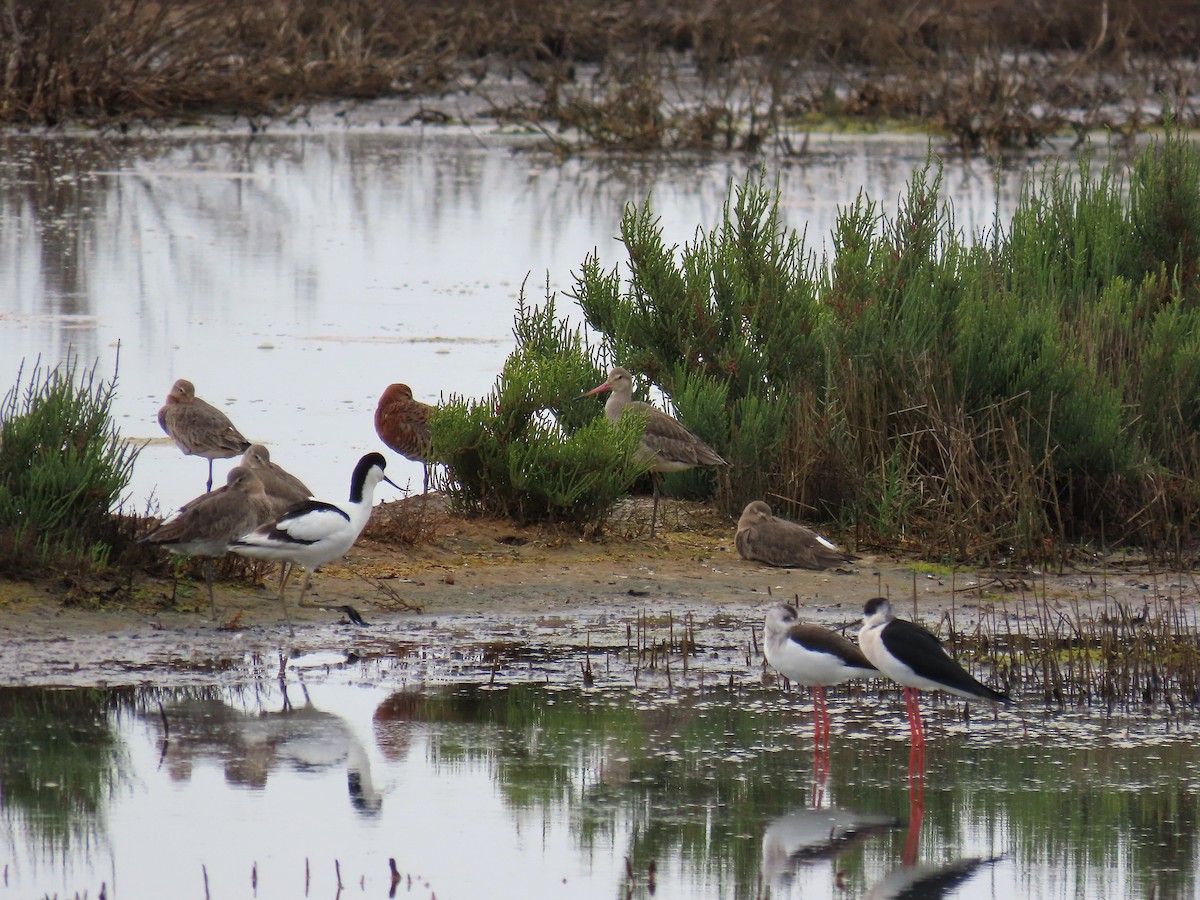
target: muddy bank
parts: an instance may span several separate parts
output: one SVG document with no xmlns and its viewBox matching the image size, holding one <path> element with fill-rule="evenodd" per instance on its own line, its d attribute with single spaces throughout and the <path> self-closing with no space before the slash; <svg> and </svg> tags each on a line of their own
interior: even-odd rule
<svg viewBox="0 0 1200 900">
<path fill-rule="evenodd" d="M 764 605 L 774 599 L 798 599 L 808 619 L 835 627 L 856 626 L 864 600 L 881 593 L 895 598 L 903 614 L 912 615 L 914 597 L 920 619 L 932 628 L 953 609 L 955 628 L 967 631 L 982 617 L 1008 617 L 1015 631 L 1032 616 L 1034 595 L 1069 617 L 1082 605 L 1104 604 L 1116 614 L 1137 614 L 1161 596 L 1194 606 L 1198 592 L 1191 575 L 1157 571 L 1143 561 L 1092 560 L 1063 573 L 936 570 L 911 558 L 856 547 L 862 558 L 854 567 L 825 572 L 775 569 L 740 559 L 733 545 L 734 525 L 701 504 L 667 503 L 659 535 L 649 540 L 645 503 L 630 502 L 604 537 L 591 541 L 553 529 L 455 517 L 434 504 L 420 512 L 419 541 L 410 545 L 392 539 L 398 531 L 413 531 L 413 501 L 380 506 L 366 534 L 346 559 L 317 575 L 313 597 L 325 608 L 296 608 L 296 584 L 288 585 L 289 610 L 296 632 L 290 636 L 277 603 L 274 570 L 257 586 L 222 583 L 217 588 L 218 622 L 209 619 L 203 581 L 182 580 L 171 604 L 172 581 L 138 576 L 130 604 L 68 599 L 65 585 L 54 582 L 0 582 L 0 684 L 191 684 L 244 678 L 247 668 L 270 670 L 278 659 L 332 652 L 332 659 L 394 659 L 414 654 L 455 667 L 466 661 L 486 672 L 505 656 L 497 648 L 579 648 L 581 653 L 626 647 L 638 622 L 677 640 L 685 625 L 695 629 L 697 643 L 715 656 L 755 658 Z M 368 623 L 356 626 L 342 608 L 349 605 Z"/>
</svg>

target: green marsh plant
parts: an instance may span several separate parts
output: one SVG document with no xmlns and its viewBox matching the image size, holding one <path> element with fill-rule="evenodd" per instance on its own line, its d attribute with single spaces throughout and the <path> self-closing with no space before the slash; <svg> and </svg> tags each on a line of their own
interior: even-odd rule
<svg viewBox="0 0 1200 900">
<path fill-rule="evenodd" d="M 542 307 L 527 307 L 522 296 L 514 328 L 517 344 L 489 395 L 477 401 L 453 397 L 431 416 L 433 455 L 447 467 L 447 491 L 453 506 L 467 513 L 510 517 L 519 521 L 569 524 L 588 530 L 599 529 L 615 504 L 647 467 L 634 459 L 644 424 L 631 417 L 615 428 L 594 413 L 595 404 L 579 397 L 605 376 L 593 360 L 582 331 L 557 321 L 552 294 Z"/>
<path fill-rule="evenodd" d="M 1097 170 L 1085 155 L 1072 173 L 1054 167 L 1029 185 L 1010 223 L 982 235 L 964 236 L 941 196 L 941 172 L 934 160 L 916 172 L 892 216 L 863 196 L 839 211 L 828 253 L 820 257 L 782 223 L 777 196 L 762 173 L 732 187 L 721 222 L 682 246 L 667 246 L 650 201 L 627 207 L 619 229 L 629 262 L 608 267 L 594 253 L 583 261 L 572 292 L 588 324 L 601 334 L 600 354 L 642 375 L 670 396 L 682 421 L 732 463 L 716 486 L 715 501 L 732 517 L 751 499 L 768 499 L 782 515 L 855 523 L 863 541 L 974 560 L 1049 559 L 1068 541 L 1106 537 L 1140 544 L 1180 562 L 1194 540 L 1200 504 L 1200 312 L 1200 151 L 1174 129 L 1139 155 L 1127 184 L 1116 161 Z M 673 484 L 677 494 L 713 491 L 708 473 L 680 473 Z"/>
<path fill-rule="evenodd" d="M 123 441 L 112 419 L 112 406 L 117 380 L 98 379 L 95 365 L 85 370 L 71 354 L 64 363 L 49 369 L 39 361 L 27 372 L 23 363 L 14 384 L 0 404 L 0 567 L 13 570 L 62 558 L 89 565 L 107 563 L 116 532 L 112 512 L 129 484 L 138 449 Z"/>
</svg>

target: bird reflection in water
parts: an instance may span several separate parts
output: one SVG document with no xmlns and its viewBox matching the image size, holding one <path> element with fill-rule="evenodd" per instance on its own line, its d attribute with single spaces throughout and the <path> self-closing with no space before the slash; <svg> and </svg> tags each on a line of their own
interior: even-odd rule
<svg viewBox="0 0 1200 900">
<path fill-rule="evenodd" d="M 162 761 L 174 781 L 188 780 L 196 763 L 210 761 L 222 763 L 227 784 L 248 788 L 264 788 L 272 771 L 320 772 L 345 766 L 351 807 L 363 815 L 375 816 L 381 811 L 382 797 L 372 781 L 370 763 L 363 745 L 345 720 L 338 715 L 315 708 L 303 686 L 304 705 L 293 706 L 284 688 L 282 709 L 271 711 L 245 711 L 214 697 L 197 697 L 163 708 L 160 713 L 146 715 L 160 732 L 164 744 Z"/>
<path fill-rule="evenodd" d="M 901 823 L 893 816 L 873 813 L 865 813 L 828 806 L 820 808 L 801 807 L 771 820 L 765 828 L 762 841 L 762 870 L 764 878 L 777 887 L 785 888 L 791 885 L 799 869 L 822 860 L 832 859 L 857 843 L 873 835 L 899 828 Z"/>
</svg>

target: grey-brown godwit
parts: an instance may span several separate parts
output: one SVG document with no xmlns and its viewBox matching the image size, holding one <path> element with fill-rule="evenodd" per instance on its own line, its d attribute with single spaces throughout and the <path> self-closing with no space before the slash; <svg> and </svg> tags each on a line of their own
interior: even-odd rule
<svg viewBox="0 0 1200 900">
<path fill-rule="evenodd" d="M 194 385 L 186 379 L 178 379 L 173 385 L 164 405 L 158 412 L 158 423 L 185 455 L 197 455 L 207 459 L 209 468 L 207 490 L 212 491 L 212 463 L 215 458 L 229 458 L 242 454 L 251 443 L 241 434 L 224 413 L 196 396 Z"/>
<path fill-rule="evenodd" d="M 302 565 L 306 571 L 298 605 L 303 605 L 303 599 L 310 587 L 313 573 L 321 566 L 346 554 L 358 538 L 370 517 L 375 489 L 381 481 L 398 487 L 385 476 L 386 461 L 381 454 L 372 452 L 365 455 L 359 460 L 352 475 L 348 502 L 330 502 L 310 498 L 292 506 L 275 521 L 262 525 L 230 543 L 229 549 L 236 553 L 254 558 L 278 560 Z M 279 597 L 286 618 L 282 581 Z"/>
<path fill-rule="evenodd" d="M 643 415 L 647 420 L 638 451 L 638 459 L 652 462 L 653 506 L 650 536 L 654 537 L 659 493 L 659 477 L 661 473 L 681 471 L 695 467 L 711 467 L 728 465 L 723 458 L 674 418 L 645 402 L 632 400 L 633 380 L 628 370 L 619 366 L 611 369 L 605 382 L 581 396 L 587 397 L 606 391 L 612 392 L 604 405 L 607 421 L 616 424 L 627 410 Z"/>
<path fill-rule="evenodd" d="M 313 492 L 296 477 L 271 460 L 268 448 L 261 444 L 253 444 L 245 451 L 241 464 L 251 469 L 263 484 L 264 491 L 270 496 L 280 499 L 289 505 L 311 497 Z"/>
<path fill-rule="evenodd" d="M 738 520 L 735 542 L 738 553 L 745 559 L 759 561 L 776 567 L 795 567 L 819 570 L 854 561 L 859 558 L 847 553 L 822 536 L 802 525 L 774 517 L 768 504 L 761 500 L 748 503 Z"/>
<path fill-rule="evenodd" d="M 263 485 L 263 496 L 254 498 L 260 514 L 258 525 L 263 525 L 277 518 L 291 506 L 312 496 L 312 491 L 296 477 L 271 460 L 268 448 L 261 444 L 254 444 L 245 451 L 241 464 L 252 469 Z M 282 561 L 280 570 L 281 592 L 286 585 L 289 565 L 288 561 Z"/>
<path fill-rule="evenodd" d="M 212 581 L 212 558 L 224 555 L 232 541 L 256 528 L 258 515 L 252 495 L 262 490 L 261 484 L 251 470 L 242 466 L 236 466 L 228 472 L 226 486 L 196 498 L 181 507 L 177 515 L 143 537 L 139 541 L 161 545 L 175 554 L 204 557 L 204 572 L 210 600 L 210 613 L 215 619 L 216 609 Z"/>
<path fill-rule="evenodd" d="M 414 399 L 411 388 L 407 384 L 395 383 L 388 386 L 379 399 L 374 420 L 376 432 L 386 446 L 410 460 L 422 463 L 424 468 L 423 490 L 429 492 L 429 466 L 432 461 L 430 452 L 431 432 L 428 421 L 434 407 Z"/>
</svg>

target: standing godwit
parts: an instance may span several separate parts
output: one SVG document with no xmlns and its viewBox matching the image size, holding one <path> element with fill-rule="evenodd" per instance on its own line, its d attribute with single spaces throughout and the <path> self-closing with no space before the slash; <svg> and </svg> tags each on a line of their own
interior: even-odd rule
<svg viewBox="0 0 1200 900">
<path fill-rule="evenodd" d="M 790 604 L 778 603 L 768 609 L 764 627 L 764 652 L 768 663 L 790 680 L 809 687 L 813 702 L 814 724 L 814 741 L 817 747 L 829 744 L 829 722 L 824 688 L 856 678 L 864 678 L 878 675 L 877 669 L 856 645 L 838 633 L 819 626 L 800 622 L 797 609 Z"/>
<path fill-rule="evenodd" d="M 1005 703 L 1012 702 L 1008 696 L 979 682 L 948 654 L 941 642 L 930 632 L 915 623 L 895 617 L 888 599 L 877 596 L 865 604 L 863 624 L 859 632 L 859 643 L 863 653 L 884 675 L 903 686 L 914 750 L 923 753 L 924 739 L 918 696 L 920 690 L 943 690 L 961 697 Z"/>
<path fill-rule="evenodd" d="M 242 454 L 251 444 L 237 429 L 225 414 L 195 395 L 194 385 L 186 379 L 179 379 L 173 385 L 164 405 L 158 412 L 158 422 L 185 455 L 198 455 L 207 459 L 209 468 L 207 490 L 212 491 L 212 463 L 215 458 L 228 458 Z"/>
<path fill-rule="evenodd" d="M 605 415 L 610 423 L 617 423 L 626 409 L 645 416 L 647 421 L 638 451 L 638 460 L 652 460 L 653 506 L 650 536 L 654 537 L 659 493 L 659 473 L 675 472 L 695 467 L 711 467 L 727 465 L 726 461 L 673 417 L 656 409 L 648 403 L 632 400 L 633 386 L 632 376 L 627 369 L 618 366 L 611 369 L 606 381 L 582 396 L 590 396 L 606 391 L 612 391 L 605 404 Z"/>
<path fill-rule="evenodd" d="M 229 549 L 239 554 L 255 558 L 279 560 L 302 565 L 306 571 L 298 603 L 302 607 L 304 597 L 310 587 L 313 573 L 321 566 L 344 555 L 359 537 L 371 514 L 374 491 L 381 480 L 397 488 L 384 474 L 386 462 L 380 453 L 365 454 L 358 462 L 351 478 L 349 501 L 341 503 L 309 499 L 293 505 L 280 517 L 230 542 Z M 279 600 L 287 619 L 282 579 Z"/>
<path fill-rule="evenodd" d="M 395 383 L 388 386 L 379 399 L 374 419 L 376 432 L 386 446 L 410 460 L 422 463 L 424 470 L 423 491 L 428 492 L 429 476 L 431 433 L 428 420 L 434 407 L 414 399 L 412 391 L 407 384 Z"/>
<path fill-rule="evenodd" d="M 858 557 L 848 554 L 820 535 L 804 526 L 774 517 L 768 504 L 760 500 L 747 504 L 738 521 L 735 541 L 738 554 L 745 559 L 761 561 L 769 565 L 781 567 L 797 567 L 820 570 L 856 560 Z"/>
<path fill-rule="evenodd" d="M 256 526 L 258 517 L 253 496 L 256 491 L 261 494 L 262 486 L 252 471 L 244 466 L 236 466 L 228 472 L 226 486 L 191 500 L 180 509 L 178 515 L 143 537 L 139 541 L 157 544 L 179 555 L 204 556 L 204 572 L 210 599 L 210 613 L 215 619 L 216 611 L 212 580 L 212 558 L 224 555 L 230 542 L 253 530 Z"/>
</svg>

